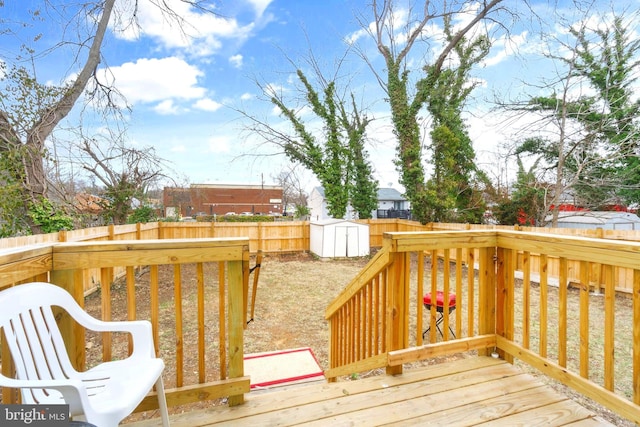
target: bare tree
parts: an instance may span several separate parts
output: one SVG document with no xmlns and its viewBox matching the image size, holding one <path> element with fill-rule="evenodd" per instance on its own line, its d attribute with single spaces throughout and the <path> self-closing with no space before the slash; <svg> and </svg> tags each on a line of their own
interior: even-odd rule
<svg viewBox="0 0 640 427">
<path fill-rule="evenodd" d="M 294 213 L 287 209 L 289 205 L 294 205 L 298 211 L 298 207 L 307 205 L 307 196 L 305 189 L 305 182 L 303 182 L 298 170 L 298 165 L 290 164 L 277 175 L 272 177 L 283 189 L 283 203 L 284 211 L 289 215 Z"/>
<path fill-rule="evenodd" d="M 32 100 L 45 100 L 44 104 L 36 103 L 38 115 L 25 120 L 25 115 L 9 109 L 9 102 L 3 102 L 0 108 L 0 153 L 8 163 L 18 160 L 20 166 L 3 175 L 2 180 L 20 187 L 21 202 L 12 206 L 26 214 L 32 205 L 47 197 L 48 188 L 44 163 L 46 152 L 45 144 L 54 130 L 69 113 L 89 86 L 94 88 L 88 95 L 97 97 L 101 95 L 107 106 L 114 106 L 114 89 L 106 86 L 96 78 L 96 71 L 102 59 L 102 44 L 111 20 L 115 18 L 123 26 L 137 26 L 137 12 L 139 5 L 136 1 L 128 18 L 115 12 L 114 6 L 117 0 L 99 0 L 75 5 L 56 5 L 51 1 L 44 2 L 42 7 L 49 12 L 48 16 L 64 16 L 60 42 L 51 49 L 75 45 L 75 55 L 70 55 L 69 74 L 63 79 L 66 83 L 56 90 L 49 89 L 46 99 L 41 96 L 44 85 L 37 84 L 36 69 L 29 70 L 23 66 L 16 67 L 8 76 L 15 78 L 14 84 L 26 92 L 32 92 Z M 186 23 L 164 0 L 148 0 L 152 4 L 159 8 L 167 21 L 180 26 Z M 202 2 L 196 0 L 181 0 L 204 11 Z M 23 54 L 31 61 L 38 53 L 29 47 Z M 17 212 L 8 212 L 6 202 L 1 210 L 4 217 L 16 215 Z M 38 233 L 41 229 L 32 221 L 28 221 L 32 233 Z M 61 38 L 67 34 L 77 34 L 77 40 L 65 40 Z M 24 109 L 20 97 L 12 104 Z M 44 16 L 39 9 L 33 14 L 38 17 Z M 73 16 L 67 19 L 68 10 L 75 11 Z M 73 69 L 76 64 L 78 69 Z"/>
<path fill-rule="evenodd" d="M 96 136 L 89 138 L 81 135 L 70 151 L 75 153 L 74 164 L 78 165 L 100 184 L 101 190 L 97 195 L 103 198 L 101 204 L 104 211 L 103 215 L 107 221 L 111 221 L 115 224 L 124 224 L 134 208 L 145 202 L 148 189 L 154 187 L 160 179 L 168 178 L 164 171 L 168 169 L 166 161 L 158 156 L 153 147 L 147 147 L 135 148 L 124 143 L 121 135 L 108 134 L 108 136 Z"/>
</svg>

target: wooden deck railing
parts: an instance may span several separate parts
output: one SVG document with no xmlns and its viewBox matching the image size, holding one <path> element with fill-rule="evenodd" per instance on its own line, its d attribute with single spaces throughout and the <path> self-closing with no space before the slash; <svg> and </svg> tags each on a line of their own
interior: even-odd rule
<svg viewBox="0 0 640 427">
<path fill-rule="evenodd" d="M 363 270 L 330 305 L 325 313 L 330 329 L 330 367 L 325 373 L 329 379 L 382 367 L 392 374 L 402 372 L 403 365 L 440 355 L 447 355 L 474 350 L 481 354 L 495 353 L 512 362 L 517 360 L 572 388 L 636 423 L 640 423 L 640 244 L 608 240 L 511 231 L 472 231 L 389 233 L 385 235 L 383 247 Z M 441 336 L 435 326 L 437 314 L 434 304 L 427 313 L 422 302 L 423 293 L 438 291 L 456 294 L 456 309 L 449 314 L 445 309 Z M 633 270 L 634 288 L 631 296 L 615 296 L 617 268 Z M 551 261 L 558 264 L 558 280 L 551 281 L 548 266 Z M 568 288 L 569 276 L 580 277 L 579 289 Z M 534 266 L 530 261 L 535 255 L 541 261 Z"/>
<path fill-rule="evenodd" d="M 107 320 L 147 319 L 152 322 L 157 354 L 173 369 L 165 371 L 165 384 L 169 406 L 229 396 L 230 405 L 243 403 L 244 394 L 250 391 L 249 379 L 243 372 L 243 331 L 247 318 L 247 294 L 249 279 L 249 244 L 246 238 L 224 239 L 189 239 L 60 243 L 13 249 L 0 253 L 0 289 L 32 281 L 49 281 L 68 290 L 81 305 L 85 305 L 85 269 L 99 269 L 102 284 L 113 285 L 115 269 L 124 270 L 126 274 L 121 284 L 125 297 L 117 300 L 111 286 L 101 286 L 98 294 L 90 298 L 100 298 L 95 316 Z M 106 360 L 125 356 L 130 352 L 127 337 L 114 335 L 91 336 L 68 319 L 60 320 L 73 364 L 80 369 L 101 359 Z M 1 342 L 0 353 L 3 373 L 11 375 L 12 367 L 9 359 L 1 356 L 10 354 Z M 183 305 L 187 287 L 195 288 L 193 309 L 186 310 Z M 18 398 L 16 390 L 2 389 L 3 403 L 14 403 Z M 154 409 L 158 401 L 150 396 L 138 407 L 138 411 Z M 189 268 L 195 269 L 196 283 L 186 283 L 182 272 Z M 125 318 L 112 318 L 116 304 L 127 306 Z M 168 294 L 170 298 L 160 301 L 160 294 Z"/>
<path fill-rule="evenodd" d="M 502 230 L 385 233 L 382 248 L 326 310 L 330 331 L 330 366 L 325 375 L 330 378 L 384 367 L 390 373 L 400 373 L 405 365 L 434 356 L 473 351 L 483 354 L 496 352 L 509 361 L 520 361 L 569 386 L 631 420 L 640 424 L 640 247 L 639 243 Z M 109 319 L 115 304 L 126 304 L 127 318 L 146 318 L 153 323 L 159 353 L 175 371 L 167 372 L 168 402 L 170 406 L 231 395 L 230 404 L 241 403 L 250 383 L 243 371 L 243 331 L 247 318 L 247 295 L 249 272 L 249 239 L 245 238 L 44 243 L 0 251 L 0 289 L 35 280 L 50 281 L 68 289 L 81 304 L 84 300 L 86 269 L 99 269 L 101 283 L 112 283 L 116 270 L 124 270 L 125 301 L 115 302 L 109 286 L 101 286 L 98 317 Z M 96 337 L 87 340 L 84 332 L 63 319 L 71 355 L 78 368 L 91 361 L 92 352 L 98 351 L 105 359 L 128 351 L 127 341 L 116 336 Z M 424 292 L 456 293 L 456 309 L 444 317 L 441 336 L 437 331 L 435 306 L 428 312 L 421 303 Z M 632 271 L 633 291 L 627 296 L 615 296 L 619 268 Z M 196 309 L 185 311 L 181 303 L 189 285 L 195 287 Z M 183 270 L 195 268 L 196 283 L 184 283 Z M 15 392 L 3 389 L 3 403 L 15 402 Z M 567 288 L 568 277 L 579 277 L 579 288 Z M 2 371 L 9 374 L 11 366 L 2 358 Z M 159 293 L 171 293 L 167 302 L 160 302 Z M 153 404 L 149 399 L 139 409 L 151 409 Z M 197 363 L 185 364 L 185 359 L 193 355 Z M 558 265 L 557 271 L 549 272 L 550 264 Z M 0 347 L 0 357 L 8 351 Z"/>
</svg>

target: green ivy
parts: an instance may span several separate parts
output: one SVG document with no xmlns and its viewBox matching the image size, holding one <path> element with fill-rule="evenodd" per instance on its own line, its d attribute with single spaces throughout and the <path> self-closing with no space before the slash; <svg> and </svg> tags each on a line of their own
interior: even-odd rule
<svg viewBox="0 0 640 427">
<path fill-rule="evenodd" d="M 323 186 L 329 214 L 336 219 L 345 217 L 350 202 L 360 218 L 369 218 L 377 205 L 377 193 L 378 183 L 373 177 L 373 168 L 367 158 L 365 147 L 365 130 L 370 120 L 357 108 L 353 95 L 348 109 L 345 100 L 339 98 L 336 93 L 335 82 L 328 82 L 321 95 L 315 90 L 302 71 L 298 70 L 297 75 L 305 88 L 307 101 L 314 114 L 322 120 L 324 133 L 322 142 L 308 129 L 294 110 L 285 106 L 282 100 L 274 97 L 271 100 L 291 123 L 295 132 L 295 137 L 286 137 L 284 143 L 285 153 L 292 161 L 300 163 L 314 173 Z"/>
<path fill-rule="evenodd" d="M 0 182 L 3 182 L 0 186 L 0 237 L 9 237 L 24 234 L 31 234 L 30 226 L 26 218 L 28 213 L 25 207 L 28 205 L 25 193 L 23 190 L 24 174 L 24 170 L 21 166 L 23 162 L 23 153 L 26 149 L 22 146 L 17 146 L 7 150 L 0 152 Z"/>
<path fill-rule="evenodd" d="M 43 198 L 36 202 L 31 203 L 29 214 L 36 225 L 40 226 L 43 233 L 51 233 L 63 230 L 69 230 L 73 229 L 73 219 L 61 209 L 53 205 L 51 201 L 45 198 Z"/>
<path fill-rule="evenodd" d="M 148 206 L 142 206 L 134 210 L 127 220 L 127 223 L 131 224 L 142 223 L 146 223 L 153 222 L 157 220 L 157 216 L 156 212 L 152 207 Z"/>
</svg>

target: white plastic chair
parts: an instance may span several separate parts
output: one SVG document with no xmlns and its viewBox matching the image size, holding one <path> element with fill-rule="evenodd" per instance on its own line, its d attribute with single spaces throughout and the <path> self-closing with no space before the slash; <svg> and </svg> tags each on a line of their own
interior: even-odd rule
<svg viewBox="0 0 640 427">
<path fill-rule="evenodd" d="M 16 286 L 0 292 L 0 326 L 3 330 L 16 368 L 16 379 L 0 375 L 0 386 L 21 389 L 22 402 L 26 404 L 69 404 L 70 417 L 79 417 L 89 423 L 99 427 L 117 426 L 120 421 L 129 416 L 155 384 L 163 425 L 169 427 L 168 415 L 162 379 L 163 360 L 155 357 L 151 324 L 147 321 L 106 322 L 98 320 L 86 313 L 65 289 L 47 283 L 32 283 Z M 105 362 L 84 372 L 78 372 L 72 366 L 52 310 L 52 306 L 61 307 L 81 325 L 90 330 L 101 332 L 129 332 L 133 339 L 133 352 L 130 357 L 123 360 Z"/>
</svg>

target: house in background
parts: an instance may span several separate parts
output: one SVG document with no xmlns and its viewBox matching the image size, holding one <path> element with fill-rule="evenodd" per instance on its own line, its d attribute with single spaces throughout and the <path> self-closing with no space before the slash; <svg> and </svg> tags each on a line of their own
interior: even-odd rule
<svg viewBox="0 0 640 427">
<path fill-rule="evenodd" d="M 377 193 L 378 201 L 378 206 L 376 210 L 372 212 L 372 218 L 410 218 L 410 205 L 408 200 L 402 196 L 400 192 L 392 188 L 380 188 Z M 310 210 L 310 217 L 311 221 L 321 221 L 332 218 L 328 212 L 326 199 L 323 187 L 319 186 L 313 189 L 308 199 L 308 206 Z M 339 219 L 355 219 L 355 213 L 352 208 L 348 205 L 347 210 L 346 218 Z"/>
<path fill-rule="evenodd" d="M 328 212 L 327 205 L 327 201 L 325 197 L 324 188 L 319 186 L 318 187 L 314 187 L 309 196 L 308 201 L 308 205 L 310 213 L 310 221 L 321 221 L 332 218 L 331 217 Z"/>
<path fill-rule="evenodd" d="M 372 218 L 393 218 L 410 219 L 410 202 L 398 191 L 392 188 L 380 188 L 378 191 L 378 208 Z"/>
<path fill-rule="evenodd" d="M 250 212 L 254 214 L 270 214 L 281 215 L 283 211 L 283 190 L 281 186 L 271 185 L 243 185 L 221 184 L 194 184 L 187 188 L 165 187 L 163 193 L 163 202 L 165 209 L 165 217 L 194 217 L 198 215 L 224 215 L 231 212 L 235 213 Z"/>
</svg>

